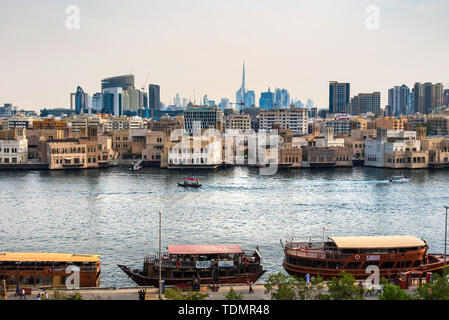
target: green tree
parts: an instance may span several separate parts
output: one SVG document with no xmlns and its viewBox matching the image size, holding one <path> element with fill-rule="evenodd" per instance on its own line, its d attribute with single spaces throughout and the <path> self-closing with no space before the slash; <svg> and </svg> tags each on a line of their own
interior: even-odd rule
<svg viewBox="0 0 449 320">
<path fill-rule="evenodd" d="M 383 294 L 379 297 L 379 300 L 412 300 L 412 296 L 408 294 L 402 289 L 398 286 L 391 284 L 387 283 L 389 284 L 384 284 L 384 290 Z"/>
<path fill-rule="evenodd" d="M 342 276 L 337 278 L 334 277 L 333 279 L 327 282 L 328 292 L 329 299 L 334 300 L 363 300 L 363 288 L 357 285 L 354 277 L 350 274 L 342 271 Z M 325 295 L 321 295 L 320 298 L 325 299 Z"/>
<path fill-rule="evenodd" d="M 67 300 L 83 300 L 82 296 L 79 292 L 75 292 L 75 293 L 69 295 L 64 299 Z"/>
<path fill-rule="evenodd" d="M 231 288 L 231 289 L 225 296 L 225 300 L 241 300 L 243 299 L 243 295 L 242 294 L 238 294 L 235 292 L 233 288 Z"/>
<path fill-rule="evenodd" d="M 293 276 L 286 275 L 280 272 L 279 273 L 270 275 L 265 285 L 265 294 L 271 293 L 271 298 L 274 300 L 304 300 L 313 299 L 321 295 L 321 291 L 325 288 L 320 277 L 313 279 L 309 285 L 304 279 Z"/>
<path fill-rule="evenodd" d="M 449 300 L 449 279 L 448 281 L 449 273 L 449 267 L 447 267 L 442 271 L 441 275 L 437 274 L 434 274 L 434 279 L 433 283 L 425 283 L 423 284 L 415 290 L 415 294 L 414 298 L 421 300 Z"/>
<path fill-rule="evenodd" d="M 207 293 L 205 294 L 198 292 L 194 292 L 190 291 L 186 293 L 185 293 L 180 290 L 171 288 L 167 288 L 165 291 L 164 295 L 167 300 L 204 300 L 208 295 Z"/>
</svg>

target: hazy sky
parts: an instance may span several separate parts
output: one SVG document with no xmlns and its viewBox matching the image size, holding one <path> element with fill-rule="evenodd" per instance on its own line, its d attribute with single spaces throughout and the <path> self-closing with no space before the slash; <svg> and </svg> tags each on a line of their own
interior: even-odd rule
<svg viewBox="0 0 449 320">
<path fill-rule="evenodd" d="M 443 0 L 224 0 L 74 0 L 0 1 L 0 103 L 12 103 L 22 108 L 37 109 L 44 107 L 69 107 L 69 95 L 79 85 L 90 94 L 100 91 L 100 80 L 106 77 L 127 74 L 132 70 L 136 77 L 136 87 L 141 87 L 149 71 L 150 82 L 160 84 L 162 102 L 172 103 L 175 93 L 193 100 L 193 89 L 198 103 L 204 94 L 218 102 L 223 97 L 229 97 L 232 103 L 235 99 L 235 93 L 241 84 L 242 62 L 246 62 L 248 88 L 256 91 L 256 100 L 269 87 L 287 88 L 291 94 L 305 102 L 309 97 L 319 106 L 328 108 L 328 80 L 351 82 L 351 96 L 361 92 L 382 91 L 382 107 L 387 103 L 387 90 L 394 85 L 406 84 L 411 87 L 415 81 L 449 83 L 449 0 Z M 66 8 L 70 5 L 77 5 L 80 10 L 80 30 L 66 29 Z M 365 11 L 370 4 L 379 7 L 379 29 L 370 30 L 366 25 L 370 15 Z"/>
</svg>

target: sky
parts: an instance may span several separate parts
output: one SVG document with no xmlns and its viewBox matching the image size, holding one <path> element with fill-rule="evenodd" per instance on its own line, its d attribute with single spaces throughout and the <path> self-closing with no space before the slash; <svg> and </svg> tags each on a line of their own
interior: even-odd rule
<svg viewBox="0 0 449 320">
<path fill-rule="evenodd" d="M 388 102 L 387 92 L 392 86 L 405 84 L 412 87 L 415 82 L 443 82 L 449 88 L 449 0 L 264 0 L 59 0 L 0 0 L 0 104 L 8 103 L 32 110 L 70 106 L 70 93 L 75 92 L 78 85 L 91 95 L 101 89 L 101 78 L 134 73 L 137 88 L 153 83 L 161 85 L 161 99 L 165 104 L 172 103 L 177 92 L 182 97 L 199 102 L 204 95 L 219 102 L 222 97 L 227 97 L 234 103 L 236 91 L 241 87 L 242 63 L 246 62 L 246 88 L 255 91 L 257 103 L 261 92 L 277 87 L 289 90 L 292 98 L 298 98 L 305 103 L 309 97 L 318 107 L 328 108 L 328 81 L 351 82 L 351 96 L 364 92 L 382 91 L 382 107 Z M 66 28 L 66 20 L 73 22 L 71 12 L 66 15 L 66 8 L 72 4 L 79 8 L 79 29 Z M 149 72 L 149 81 L 144 83 Z"/>
</svg>

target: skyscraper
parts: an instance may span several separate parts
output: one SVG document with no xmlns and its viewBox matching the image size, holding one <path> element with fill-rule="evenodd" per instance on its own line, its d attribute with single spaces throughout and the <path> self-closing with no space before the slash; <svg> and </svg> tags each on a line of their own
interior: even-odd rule
<svg viewBox="0 0 449 320">
<path fill-rule="evenodd" d="M 410 89 L 405 85 L 400 86 L 396 86 L 388 90 L 388 105 L 391 110 L 394 116 L 407 115 L 410 113 Z"/>
<path fill-rule="evenodd" d="M 149 104 L 150 116 L 153 117 L 158 114 L 161 108 L 160 97 L 160 89 L 159 85 L 154 84 L 150 84 L 149 87 Z"/>
<path fill-rule="evenodd" d="M 414 111 L 423 114 L 428 114 L 432 112 L 434 108 L 441 107 L 443 104 L 443 86 L 441 83 L 433 84 L 429 82 L 422 84 L 418 82 L 414 86 Z"/>
<path fill-rule="evenodd" d="M 270 91 L 270 87 L 267 92 L 262 92 L 259 101 L 259 107 L 262 109 L 269 110 L 267 109 L 272 109 L 274 104 L 274 96 L 273 92 Z"/>
<path fill-rule="evenodd" d="M 77 93 L 72 93 L 70 98 L 71 109 L 73 109 L 73 99 L 74 97 L 75 105 L 75 110 L 77 114 L 86 113 L 87 113 L 88 109 L 88 95 L 83 90 L 80 86 L 78 86 L 76 92 Z"/>
<path fill-rule="evenodd" d="M 276 109 L 283 108 L 289 108 L 290 106 L 290 95 L 286 89 L 277 89 L 275 90 L 274 105 Z"/>
<path fill-rule="evenodd" d="M 237 110 L 240 110 L 244 108 L 249 108 L 253 106 L 255 106 L 255 95 L 254 91 L 249 90 L 249 91 L 246 90 L 245 85 L 245 76 L 246 78 L 245 69 L 245 62 L 243 65 L 243 70 L 242 83 L 241 88 L 237 91 L 236 96 L 236 100 Z"/>
<path fill-rule="evenodd" d="M 369 113 L 376 115 L 380 114 L 380 99 L 381 95 L 380 92 L 375 92 L 371 93 L 361 93 L 356 96 L 352 98 L 348 108 L 350 115 L 357 115 Z"/>
<path fill-rule="evenodd" d="M 350 99 L 350 83 L 342 83 L 331 81 L 329 84 L 329 113 L 348 113 L 348 107 Z"/>
</svg>

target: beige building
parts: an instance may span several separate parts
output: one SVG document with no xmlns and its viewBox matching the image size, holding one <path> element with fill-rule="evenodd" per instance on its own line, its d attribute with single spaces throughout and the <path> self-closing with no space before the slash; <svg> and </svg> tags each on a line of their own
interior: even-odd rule
<svg viewBox="0 0 449 320">
<path fill-rule="evenodd" d="M 235 130 L 239 130 L 244 131 L 251 130 L 251 118 L 248 114 L 244 114 L 230 113 L 232 114 L 228 114 L 225 118 L 225 129 Z"/>
<path fill-rule="evenodd" d="M 84 169 L 88 168 L 87 163 L 87 147 L 85 144 L 81 144 L 75 139 L 64 139 L 66 140 L 53 141 L 47 143 L 47 154 L 46 159 L 48 162 L 50 170 L 73 169 Z"/>
<path fill-rule="evenodd" d="M 293 107 L 289 109 L 279 109 L 261 110 L 259 116 L 259 130 L 271 130 L 274 124 L 279 124 L 282 129 L 290 129 L 294 134 L 308 135 L 308 109 L 302 108 L 297 108 Z"/>
<path fill-rule="evenodd" d="M 0 164 L 22 164 L 28 162 L 28 141 L 26 137 L 26 128 L 14 128 L 16 129 L 4 130 L 0 130 Z"/>
<path fill-rule="evenodd" d="M 145 146 L 142 151 L 142 159 L 150 163 L 151 164 L 160 166 L 161 164 L 162 156 L 164 152 L 164 147 L 167 136 L 164 131 L 148 131 L 146 134 L 146 142 Z"/>
</svg>

